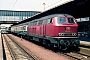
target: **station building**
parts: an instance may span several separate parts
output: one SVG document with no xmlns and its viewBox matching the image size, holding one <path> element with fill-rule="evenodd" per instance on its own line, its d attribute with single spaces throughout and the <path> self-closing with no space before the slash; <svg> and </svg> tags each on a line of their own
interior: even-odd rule
<svg viewBox="0 0 90 60">
<path fill-rule="evenodd" d="M 10 23 L 19 22 L 28 18 L 38 13 L 41 13 L 38 11 L 19 11 L 7 10 L 0 10 L 0 23 L 4 24 L 5 23 Z"/>
<path fill-rule="evenodd" d="M 4 24 L 14 24 L 24 20 L 31 17 L 32 16 L 37 14 L 41 12 L 37 11 L 19 11 L 7 10 L 0 10 L 0 25 L 0 30 L 4 30 L 8 27 L 2 26 L 1 25 Z"/>
<path fill-rule="evenodd" d="M 81 18 L 77 19 L 78 27 L 78 31 L 81 32 L 85 32 L 90 31 L 90 17 L 84 17 L 86 18 Z"/>
</svg>

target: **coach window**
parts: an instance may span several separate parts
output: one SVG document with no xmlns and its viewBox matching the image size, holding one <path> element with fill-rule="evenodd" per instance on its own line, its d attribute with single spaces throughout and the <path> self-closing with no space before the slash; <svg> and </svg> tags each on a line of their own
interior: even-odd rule
<svg viewBox="0 0 90 60">
<path fill-rule="evenodd" d="M 30 22 L 28 25 L 30 26 Z"/>
<path fill-rule="evenodd" d="M 40 19 L 38 22 L 38 26 L 40 23 Z"/>
<path fill-rule="evenodd" d="M 46 19 L 45 21 L 44 19 L 42 24 L 46 24 Z"/>
<path fill-rule="evenodd" d="M 31 26 L 31 22 L 27 25 Z"/>
<path fill-rule="evenodd" d="M 38 21 L 37 20 L 35 24 L 38 25 Z"/>
<path fill-rule="evenodd" d="M 31 22 L 31 26 L 33 26 L 33 22 Z"/>
<path fill-rule="evenodd" d="M 35 25 L 35 22 L 33 22 L 33 25 Z"/>
<path fill-rule="evenodd" d="M 32 25 L 31 21 L 29 25 L 31 26 Z"/>
<path fill-rule="evenodd" d="M 39 20 L 38 25 L 42 24 L 43 20 Z"/>
<path fill-rule="evenodd" d="M 32 27 L 34 24 L 34 22 L 32 22 Z"/>
<path fill-rule="evenodd" d="M 36 26 L 37 24 L 37 20 L 35 24 Z"/>
<path fill-rule="evenodd" d="M 40 21 L 37 21 L 37 26 L 39 22 Z"/>
<path fill-rule="evenodd" d="M 30 26 L 30 22 L 28 25 Z"/>
<path fill-rule="evenodd" d="M 32 26 L 32 22 L 31 21 L 30 26 Z"/>
<path fill-rule="evenodd" d="M 37 23 L 37 21 L 34 21 L 34 25 L 38 24 Z"/>
<path fill-rule="evenodd" d="M 40 20 L 40 24 L 44 23 L 43 22 L 43 20 Z"/>
<path fill-rule="evenodd" d="M 36 21 L 34 21 L 34 25 L 36 25 Z"/>
<path fill-rule="evenodd" d="M 52 23 L 52 18 L 51 18 L 47 20 L 47 22 L 48 24 Z"/>
</svg>

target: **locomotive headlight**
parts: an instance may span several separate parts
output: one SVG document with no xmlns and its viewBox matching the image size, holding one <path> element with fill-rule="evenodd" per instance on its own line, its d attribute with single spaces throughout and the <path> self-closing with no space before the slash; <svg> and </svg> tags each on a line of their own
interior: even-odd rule
<svg viewBox="0 0 90 60">
<path fill-rule="evenodd" d="M 72 36 L 76 36 L 77 34 L 76 33 L 72 33 Z"/>
<path fill-rule="evenodd" d="M 57 35 L 61 36 L 64 36 L 64 33 L 60 33 Z"/>
<path fill-rule="evenodd" d="M 60 33 L 57 35 L 62 36 L 62 34 Z"/>
</svg>

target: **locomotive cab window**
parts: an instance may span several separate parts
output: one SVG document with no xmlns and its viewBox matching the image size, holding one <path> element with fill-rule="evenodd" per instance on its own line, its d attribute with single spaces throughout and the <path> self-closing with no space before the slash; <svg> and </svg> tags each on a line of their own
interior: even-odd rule
<svg viewBox="0 0 90 60">
<path fill-rule="evenodd" d="M 68 23 L 76 24 L 75 23 L 75 22 L 73 18 L 68 18 Z"/>
<path fill-rule="evenodd" d="M 57 22 L 62 24 L 65 23 L 66 23 L 66 18 L 63 17 L 59 18 L 61 17 L 57 18 Z"/>
</svg>

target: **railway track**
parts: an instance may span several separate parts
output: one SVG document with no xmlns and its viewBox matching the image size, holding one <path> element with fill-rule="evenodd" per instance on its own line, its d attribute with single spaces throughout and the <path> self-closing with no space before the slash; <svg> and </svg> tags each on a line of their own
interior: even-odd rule
<svg viewBox="0 0 90 60">
<path fill-rule="evenodd" d="M 70 52 L 66 53 L 62 52 L 59 52 L 59 54 L 64 54 L 62 55 L 69 56 L 71 59 L 76 60 L 90 60 L 90 49 L 89 48 L 81 47 L 80 46 L 80 51 L 76 52 Z"/>
<path fill-rule="evenodd" d="M 7 35 L 6 34 L 2 34 L 3 39 L 5 39 L 7 46 L 10 52 L 13 59 L 14 60 L 36 60 L 33 56 L 25 51 L 25 49 L 24 49 L 20 46 L 13 40 Z"/>
<path fill-rule="evenodd" d="M 60 52 L 57 54 L 62 54 L 69 57 L 74 60 L 90 60 L 90 55 L 85 52 L 87 50 L 83 49 L 82 51 L 80 46 L 80 51 L 78 52 L 72 52 L 66 53 Z M 87 49 L 89 54 L 90 50 Z M 29 60 L 28 58 L 27 60 Z M 7 38 L 6 37 L 6 39 L 7 39 Z M 9 40 L 9 39 L 8 38 L 8 40 Z M 24 54 L 24 53 L 23 52 L 23 54 Z"/>
<path fill-rule="evenodd" d="M 89 55 L 77 52 L 78 53 L 74 52 L 69 52 L 71 53 L 61 53 L 63 54 L 70 57 L 75 60 L 90 60 L 90 56 Z"/>
</svg>

